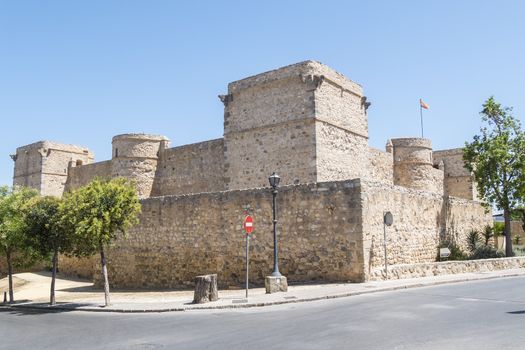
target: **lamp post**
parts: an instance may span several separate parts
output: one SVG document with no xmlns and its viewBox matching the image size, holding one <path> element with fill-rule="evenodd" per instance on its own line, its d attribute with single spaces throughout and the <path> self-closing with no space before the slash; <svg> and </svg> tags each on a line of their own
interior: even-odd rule
<svg viewBox="0 0 525 350">
<path fill-rule="evenodd" d="M 280 177 L 274 172 L 269 178 L 269 182 L 272 189 L 272 201 L 273 223 L 273 228 L 274 250 L 274 268 L 271 276 L 276 277 L 281 277 L 281 273 L 279 272 L 278 261 L 278 254 L 277 231 L 277 227 L 276 210 L 277 212 L 276 203 L 276 198 L 278 191 L 277 189 L 279 185 L 280 181 Z"/>
</svg>

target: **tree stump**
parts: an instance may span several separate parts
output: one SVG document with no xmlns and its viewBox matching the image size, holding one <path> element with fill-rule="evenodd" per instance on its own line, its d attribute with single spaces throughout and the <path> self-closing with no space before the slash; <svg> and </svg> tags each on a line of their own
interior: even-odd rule
<svg viewBox="0 0 525 350">
<path fill-rule="evenodd" d="M 209 274 L 207 275 L 197 276 L 195 279 L 195 288 L 193 304 L 206 303 L 212 301 L 218 301 L 217 274 Z"/>
</svg>

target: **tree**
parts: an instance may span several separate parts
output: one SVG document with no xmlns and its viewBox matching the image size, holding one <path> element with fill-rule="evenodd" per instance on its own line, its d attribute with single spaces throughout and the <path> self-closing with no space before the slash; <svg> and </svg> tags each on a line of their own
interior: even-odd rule
<svg viewBox="0 0 525 350">
<path fill-rule="evenodd" d="M 8 269 L 9 289 L 9 302 L 14 303 L 13 276 L 14 254 L 20 254 L 22 259 L 27 258 L 31 260 L 34 256 L 26 244 L 26 231 L 25 209 L 30 200 L 37 195 L 36 190 L 23 187 L 17 187 L 10 189 L 5 186 L 0 188 L 0 254 L 5 255 Z"/>
<path fill-rule="evenodd" d="M 491 96 L 484 104 L 481 113 L 482 120 L 488 124 L 480 129 L 481 134 L 474 136 L 473 141 L 466 144 L 464 151 L 464 159 L 466 168 L 474 174 L 480 196 L 489 204 L 504 212 L 505 224 L 506 256 L 513 256 L 510 224 L 512 210 L 519 205 L 522 200 L 519 193 L 524 193 L 525 178 L 525 134 L 521 129 L 519 121 L 512 117 L 512 108 L 502 106 Z"/>
<path fill-rule="evenodd" d="M 137 216 L 141 208 L 134 184 L 123 178 L 117 178 L 110 180 L 104 180 L 96 179 L 87 185 L 65 195 L 62 207 L 62 224 L 75 232 L 76 240 L 74 254 L 79 255 L 91 255 L 99 251 L 102 268 L 102 275 L 104 283 L 105 301 L 106 306 L 110 305 L 109 287 L 105 251 L 105 247 L 117 238 L 118 233 L 125 235 L 126 230 L 138 222 Z"/>
<path fill-rule="evenodd" d="M 44 257 L 52 256 L 52 275 L 50 293 L 50 305 L 56 305 L 55 294 L 55 285 L 58 257 L 59 253 L 67 253 L 71 251 L 72 247 L 72 232 L 64 227 L 60 222 L 60 208 L 61 200 L 54 197 L 40 197 L 31 203 L 27 211 L 26 219 L 27 223 L 28 239 L 28 243 Z"/>
</svg>

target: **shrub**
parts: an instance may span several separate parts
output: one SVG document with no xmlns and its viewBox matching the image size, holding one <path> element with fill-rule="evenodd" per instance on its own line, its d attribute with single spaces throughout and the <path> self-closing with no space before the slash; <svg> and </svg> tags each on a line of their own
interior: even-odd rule
<svg viewBox="0 0 525 350">
<path fill-rule="evenodd" d="M 480 245 L 474 250 L 472 254 L 469 258 L 471 260 L 487 259 L 494 258 L 501 258 L 505 256 L 504 252 L 499 251 L 494 248 L 490 246 Z"/>
<path fill-rule="evenodd" d="M 487 247 L 489 244 L 489 242 L 492 237 L 494 237 L 494 228 L 489 225 L 486 225 L 483 230 L 482 233 L 484 239 L 484 243 Z"/>
<path fill-rule="evenodd" d="M 494 237 L 496 237 L 503 236 L 504 232 L 504 223 L 502 222 L 494 222 L 494 227 L 493 229 L 494 233 Z"/>
<path fill-rule="evenodd" d="M 467 238 L 467 246 L 470 253 L 474 253 L 476 250 L 480 242 L 480 236 L 479 232 L 475 230 L 471 230 L 468 235 Z"/>
</svg>

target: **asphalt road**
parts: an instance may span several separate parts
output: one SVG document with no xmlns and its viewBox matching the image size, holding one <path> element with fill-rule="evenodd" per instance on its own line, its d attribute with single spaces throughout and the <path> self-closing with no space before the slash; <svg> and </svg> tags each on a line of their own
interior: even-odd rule
<svg viewBox="0 0 525 350">
<path fill-rule="evenodd" d="M 152 314 L 85 313 L 79 312 L 40 313 L 0 309 L 0 349 L 254 349 L 258 350 L 277 349 L 518 349 L 525 348 L 525 277 L 518 277 L 446 285 L 372 294 L 338 299 L 232 311 L 198 311 Z"/>
</svg>

